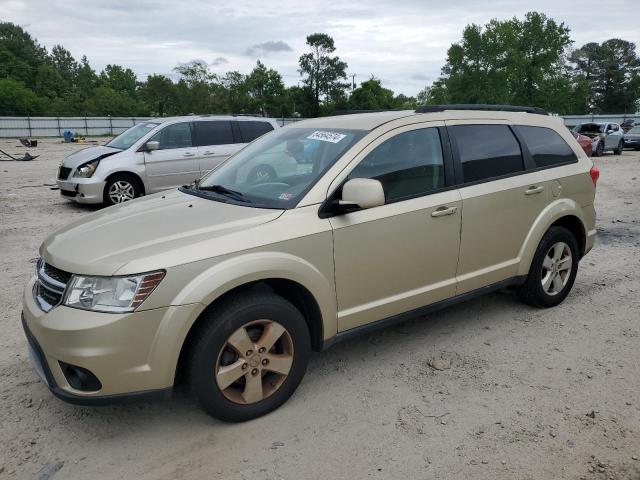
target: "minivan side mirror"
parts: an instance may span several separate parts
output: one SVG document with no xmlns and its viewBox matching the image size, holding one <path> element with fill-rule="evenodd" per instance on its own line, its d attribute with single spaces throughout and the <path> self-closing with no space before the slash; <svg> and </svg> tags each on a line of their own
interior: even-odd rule
<svg viewBox="0 0 640 480">
<path fill-rule="evenodd" d="M 158 150 L 159 148 L 159 142 L 157 141 L 148 141 L 145 146 L 145 151 L 151 151 Z"/>
<path fill-rule="evenodd" d="M 337 204 L 347 207 L 350 206 L 359 207 L 365 209 L 381 206 L 385 204 L 385 197 L 383 187 L 380 181 L 374 179 L 354 178 L 346 182 L 342 188 L 342 197 Z"/>
</svg>

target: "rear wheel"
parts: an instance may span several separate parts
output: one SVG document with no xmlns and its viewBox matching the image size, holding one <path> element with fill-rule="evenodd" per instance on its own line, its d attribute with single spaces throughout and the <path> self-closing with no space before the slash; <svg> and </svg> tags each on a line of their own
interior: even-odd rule
<svg viewBox="0 0 640 480">
<path fill-rule="evenodd" d="M 132 175 L 123 173 L 111 176 L 106 183 L 103 196 L 103 203 L 108 206 L 126 202 L 142 195 L 142 188 L 138 179 Z"/>
<path fill-rule="evenodd" d="M 565 227 L 553 226 L 545 233 L 536 251 L 528 274 L 524 284 L 520 287 L 518 292 L 523 301 L 531 305 L 545 308 L 557 305 L 565 299 L 571 289 L 577 273 L 579 258 L 579 250 L 575 236 Z"/>
<path fill-rule="evenodd" d="M 618 155 L 622 155 L 624 147 L 624 145 L 623 141 L 620 141 L 617 147 L 614 151 L 614 154 Z"/>
<path fill-rule="evenodd" d="M 205 410 L 212 416 L 225 421 L 240 422 L 264 415 L 282 405 L 294 392 L 305 373 L 311 349 L 309 333 L 303 315 L 289 302 L 276 294 L 257 292 L 249 292 L 227 299 L 207 312 L 204 325 L 190 351 L 188 370 L 190 387 Z"/>
</svg>

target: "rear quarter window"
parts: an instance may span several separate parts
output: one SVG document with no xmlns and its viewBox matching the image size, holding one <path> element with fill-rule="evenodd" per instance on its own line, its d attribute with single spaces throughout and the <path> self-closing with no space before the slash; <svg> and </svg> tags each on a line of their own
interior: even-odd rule
<svg viewBox="0 0 640 480">
<path fill-rule="evenodd" d="M 238 121 L 238 124 L 240 131 L 241 138 L 243 143 L 248 143 L 268 132 L 273 131 L 273 126 L 269 122 L 255 121 Z"/>
<path fill-rule="evenodd" d="M 524 164 L 519 143 L 510 129 L 507 125 L 456 125 L 448 128 L 455 141 L 462 166 L 464 183 L 474 182 L 517 173 L 524 171 Z"/>
<path fill-rule="evenodd" d="M 544 127 L 524 126 L 515 127 L 527 146 L 532 156 L 536 167 L 541 168 L 577 162 L 577 158 L 574 152 L 562 137 L 557 132 L 552 129 Z"/>
</svg>

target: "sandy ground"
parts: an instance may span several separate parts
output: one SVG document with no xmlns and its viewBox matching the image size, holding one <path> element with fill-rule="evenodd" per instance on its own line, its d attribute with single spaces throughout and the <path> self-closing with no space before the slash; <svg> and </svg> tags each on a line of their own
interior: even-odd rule
<svg viewBox="0 0 640 480">
<path fill-rule="evenodd" d="M 32 273 L 39 243 L 56 228 L 95 209 L 73 205 L 49 187 L 61 158 L 78 147 L 44 139 L 36 150 L 42 156 L 33 162 L 2 162 L 0 180 L 0 478 L 138 478 L 365 479 L 417 478 L 424 479 L 640 479 L 640 471 L 640 221 L 640 152 L 627 151 L 621 156 L 608 155 L 595 161 L 602 171 L 597 197 L 599 235 L 595 249 L 581 262 L 574 290 L 561 306 L 545 311 L 523 306 L 512 294 L 498 293 L 336 346 L 312 358 L 309 370 L 297 393 L 283 408 L 261 419 L 238 425 L 223 424 L 208 417 L 183 393 L 161 403 L 93 408 L 70 406 L 53 397 L 31 369 L 19 320 L 23 287 Z M 1 141 L 0 149 L 23 153 L 12 141 Z"/>
</svg>

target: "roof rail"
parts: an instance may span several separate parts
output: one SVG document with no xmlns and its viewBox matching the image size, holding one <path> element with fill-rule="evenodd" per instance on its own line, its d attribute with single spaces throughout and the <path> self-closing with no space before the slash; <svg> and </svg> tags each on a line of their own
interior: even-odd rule
<svg viewBox="0 0 640 480">
<path fill-rule="evenodd" d="M 506 105 L 482 104 L 445 104 L 443 105 L 425 105 L 415 110 L 416 113 L 426 113 L 441 112 L 447 110 L 470 110 L 493 111 L 522 112 L 543 115 L 549 115 L 544 109 L 537 107 Z"/>
<path fill-rule="evenodd" d="M 403 111 L 408 109 L 396 108 L 398 109 L 382 109 L 360 110 L 337 110 L 331 113 L 329 116 L 338 116 L 354 114 L 359 114 L 374 113 L 394 111 Z"/>
</svg>

